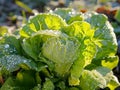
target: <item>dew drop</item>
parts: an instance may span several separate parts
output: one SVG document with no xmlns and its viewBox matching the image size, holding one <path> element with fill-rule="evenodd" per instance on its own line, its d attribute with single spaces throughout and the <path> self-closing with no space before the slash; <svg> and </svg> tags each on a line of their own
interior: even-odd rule
<svg viewBox="0 0 120 90">
<path fill-rule="evenodd" d="M 28 61 L 24 60 L 23 62 L 26 63 Z"/>
<path fill-rule="evenodd" d="M 7 44 L 3 47 L 8 48 L 9 48 L 9 44 Z"/>
</svg>

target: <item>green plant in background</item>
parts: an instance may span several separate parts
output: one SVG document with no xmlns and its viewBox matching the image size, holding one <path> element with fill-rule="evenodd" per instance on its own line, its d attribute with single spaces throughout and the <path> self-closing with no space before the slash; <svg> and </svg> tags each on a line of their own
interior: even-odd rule
<svg viewBox="0 0 120 90">
<path fill-rule="evenodd" d="M 120 85 L 117 79 L 113 74 L 112 69 L 116 67 L 118 62 L 118 57 L 115 55 L 117 50 L 117 43 L 115 35 L 112 27 L 108 21 L 107 17 L 104 15 L 91 12 L 86 13 L 82 14 L 75 11 L 71 9 L 57 9 L 47 13 L 41 13 L 33 17 L 19 30 L 19 34 L 16 35 L 7 33 L 1 36 L 0 49 L 0 67 L 1 67 L 0 71 L 2 79 L 5 77 L 5 82 L 1 84 L 1 90 L 59 90 L 96 90 L 102 88 L 108 87 L 113 90 Z"/>
<path fill-rule="evenodd" d="M 120 10 L 119 8 L 116 12 L 115 16 L 114 17 L 116 21 L 117 22 L 112 22 L 113 28 L 114 26 L 114 31 L 116 35 L 120 35 Z"/>
<path fill-rule="evenodd" d="M 120 9 L 118 10 L 117 11 L 115 17 L 115 18 L 120 24 Z"/>
<path fill-rule="evenodd" d="M 0 26 L 0 37 L 3 36 L 4 36 L 4 34 L 8 33 L 7 27 L 3 26 Z"/>
<path fill-rule="evenodd" d="M 16 0 L 15 3 L 19 6 L 23 8 L 30 13 L 32 13 L 32 9 L 30 8 L 22 2 L 18 0 Z"/>
</svg>

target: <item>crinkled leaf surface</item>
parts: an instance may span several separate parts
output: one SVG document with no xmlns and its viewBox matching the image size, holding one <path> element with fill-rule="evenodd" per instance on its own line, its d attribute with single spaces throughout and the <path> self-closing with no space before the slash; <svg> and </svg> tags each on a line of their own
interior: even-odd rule
<svg viewBox="0 0 120 90">
<path fill-rule="evenodd" d="M 83 19 L 82 15 L 79 13 L 78 13 L 74 10 L 69 8 L 65 8 L 61 9 L 62 8 L 58 8 L 53 11 L 51 12 L 61 16 L 64 20 L 65 19 L 68 24 L 70 24 L 75 21 L 82 21 Z"/>
<path fill-rule="evenodd" d="M 41 37 L 42 43 L 46 42 L 49 38 L 56 37 L 66 37 L 67 39 L 68 36 L 60 31 L 54 30 L 41 30 L 31 36 L 31 38 L 37 37 Z"/>
<path fill-rule="evenodd" d="M 90 24 L 85 21 L 75 21 L 75 22 L 69 25 L 62 28 L 61 31 L 69 35 L 70 36 L 74 36 L 78 38 L 79 40 L 83 40 L 85 38 L 92 38 L 94 34 L 94 30 L 92 30 Z"/>
<path fill-rule="evenodd" d="M 119 61 L 118 57 L 116 56 L 110 56 L 112 57 L 108 57 L 102 60 L 101 65 L 108 68 L 112 70 L 112 69 L 116 67 Z"/>
<path fill-rule="evenodd" d="M 117 44 L 116 37 L 113 31 L 113 29 L 111 25 L 108 21 L 106 16 L 101 14 L 95 14 L 91 15 L 88 16 L 91 16 L 86 19 L 91 25 L 93 29 L 94 27 L 95 32 L 94 37 L 95 38 L 94 43 L 96 44 L 97 48 L 98 52 L 97 50 L 97 54 L 95 58 L 96 59 L 100 59 L 104 57 L 110 56 L 114 56 L 117 50 Z"/>
<path fill-rule="evenodd" d="M 78 60 L 74 61 L 74 63 L 73 64 L 70 72 L 71 74 L 69 78 L 69 84 L 72 85 L 79 85 L 79 81 L 80 83 L 79 78 L 80 76 L 84 67 L 85 66 L 89 64 L 90 64 L 96 53 L 96 45 L 93 43 L 92 38 L 94 34 L 94 32 L 95 31 L 91 30 L 89 23 L 82 21 L 77 21 L 73 23 L 68 26 L 65 27 L 61 30 L 70 36 L 73 37 L 73 36 L 77 38 L 79 40 L 80 44 L 80 53 L 79 57 L 80 57 Z M 79 72 L 78 70 L 79 68 Z"/>
<path fill-rule="evenodd" d="M 79 46 L 80 46 L 79 42 L 75 39 L 59 38 L 52 38 L 45 42 L 42 48 L 42 52 L 43 56 L 47 58 L 55 63 L 55 73 L 56 71 L 58 75 L 63 76 L 67 73 L 68 73 L 70 68 L 74 61 L 78 58 L 79 52 Z"/>
<path fill-rule="evenodd" d="M 90 24 L 84 21 L 77 21 L 63 28 L 62 31 L 66 33 L 67 34 L 72 37 L 76 37 L 79 41 L 81 45 L 80 48 L 80 56 L 81 60 L 83 60 L 84 61 L 85 59 L 85 66 L 88 64 L 90 64 L 96 53 L 96 45 L 94 44 L 92 38 L 93 40 L 94 30 L 91 29 Z"/>
<path fill-rule="evenodd" d="M 103 76 L 106 81 L 107 88 L 108 86 L 110 89 L 111 90 L 115 90 L 116 87 L 120 86 L 120 84 L 116 76 L 114 76 L 112 71 L 111 70 L 111 69 L 104 67 L 97 67 L 96 69 L 102 76 L 103 74 Z"/>
<path fill-rule="evenodd" d="M 69 19 L 67 23 L 70 24 L 74 22 L 75 21 L 83 21 L 83 17 L 79 14 L 78 15 L 74 15 Z"/>
<path fill-rule="evenodd" d="M 104 80 L 100 79 L 103 81 L 104 81 L 104 85 L 101 87 L 101 85 L 99 85 L 97 86 L 103 88 L 108 87 L 111 89 L 109 90 L 113 90 L 120 85 L 119 82 L 115 76 L 114 76 L 112 71 L 111 70 L 111 69 L 101 66 L 97 66 L 99 67 L 95 67 L 95 68 L 91 70 L 94 71 L 95 71 L 101 75 Z M 100 77 L 95 77 L 98 78 Z M 100 81 L 99 79 L 98 81 Z M 98 76 L 98 75 L 97 74 L 97 76 Z M 91 79 L 91 81 L 92 81 L 92 80 Z M 82 82 L 82 81 L 81 80 L 81 82 Z M 87 81 L 86 82 L 87 84 Z M 102 83 L 101 82 L 101 84 L 102 84 Z M 81 85 L 81 84 L 80 83 L 80 85 Z M 94 90 L 94 89 L 93 88 L 93 90 Z"/>
<path fill-rule="evenodd" d="M 44 84 L 43 83 L 43 87 L 42 90 L 54 90 L 54 88 L 55 88 L 53 83 L 50 79 L 46 78 L 46 80 Z"/>
<path fill-rule="evenodd" d="M 43 43 L 47 41 L 49 39 L 53 37 L 67 37 L 67 35 L 63 34 L 59 31 L 51 30 L 42 30 L 38 31 L 38 32 L 33 34 L 31 37 L 23 39 L 22 46 L 27 55 L 31 57 L 35 60 L 37 61 L 38 59 L 39 54 L 40 54 Z"/>
<path fill-rule="evenodd" d="M 118 81 L 117 77 L 115 77 L 112 73 L 111 75 L 112 79 L 110 81 L 107 86 L 111 89 L 109 90 L 115 90 L 117 86 L 118 88 L 120 85 L 119 81 Z"/>
<path fill-rule="evenodd" d="M 36 16 L 31 19 L 30 20 L 28 24 L 23 27 L 20 31 L 20 35 L 24 37 L 28 37 L 31 36 L 31 35 L 39 30 L 47 30 L 45 29 L 52 30 L 57 30 L 62 29 L 60 28 L 66 25 L 66 24 L 64 20 L 59 16 L 54 14 L 40 14 Z"/>
<path fill-rule="evenodd" d="M 62 8 L 58 8 L 56 9 L 51 13 L 54 13 L 61 16 L 62 18 L 66 20 L 66 22 L 72 17 L 70 16 L 76 13 L 75 10 L 68 8 L 64 9 L 66 8 L 60 9 Z"/>
<path fill-rule="evenodd" d="M 84 66 L 85 62 L 85 61 L 80 58 L 82 57 L 79 58 L 75 61 L 74 62 L 70 71 L 69 81 L 69 85 L 74 86 L 79 85 L 80 84 L 80 80 L 79 79 L 83 71 Z"/>
<path fill-rule="evenodd" d="M 84 90 L 94 90 L 98 88 L 99 87 L 104 88 L 106 86 L 106 82 L 104 78 L 100 73 L 95 70 L 90 71 L 88 70 L 84 70 L 84 72 L 83 72 L 81 77 L 80 80 L 81 84 L 80 82 L 80 87 Z"/>
<path fill-rule="evenodd" d="M 35 67 L 36 64 L 32 61 L 23 57 L 22 57 L 18 55 L 9 55 L 5 56 L 4 55 L 1 59 L 0 57 L 0 64 L 1 70 L 5 68 L 7 71 L 12 72 L 18 70 L 20 68 L 20 64 L 26 64 L 29 68 L 34 69 L 32 68 L 36 69 L 36 65 Z"/>
</svg>

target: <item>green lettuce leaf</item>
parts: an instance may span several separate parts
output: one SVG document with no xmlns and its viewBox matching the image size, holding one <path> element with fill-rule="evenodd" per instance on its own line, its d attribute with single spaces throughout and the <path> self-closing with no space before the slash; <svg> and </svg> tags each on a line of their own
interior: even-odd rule
<svg viewBox="0 0 120 90">
<path fill-rule="evenodd" d="M 89 23 L 90 23 L 92 27 L 95 31 L 94 38 L 94 43 L 96 44 L 97 48 L 97 53 L 95 58 L 96 60 L 98 59 L 102 59 L 103 57 L 114 56 L 116 54 L 117 48 L 117 42 L 115 34 L 111 25 L 108 21 L 107 17 L 105 15 L 99 14 L 93 14 L 88 16 L 91 16 L 86 19 Z"/>
<path fill-rule="evenodd" d="M 94 33 L 93 29 L 92 31 L 89 24 L 89 23 L 82 21 L 77 21 L 67 26 L 62 29 L 62 32 L 64 32 L 70 36 L 70 37 L 74 37 L 73 36 L 77 38 L 79 40 L 80 44 L 80 51 L 79 49 L 80 54 L 79 56 L 80 58 L 78 60 L 74 61 L 74 62 L 71 69 L 70 74 L 71 72 L 69 79 L 69 84 L 72 85 L 79 85 L 79 81 L 80 83 L 79 78 L 80 76 L 84 67 L 85 66 L 89 64 L 90 64 L 96 53 L 96 46 L 93 42 L 92 40 Z M 79 68 L 79 72 L 78 70 Z"/>
<path fill-rule="evenodd" d="M 19 88 L 15 87 L 15 81 L 14 83 L 13 78 L 9 77 L 4 84 L 0 89 L 3 90 L 14 90 Z"/>
<path fill-rule="evenodd" d="M 103 78 L 104 78 L 106 84 L 102 87 L 101 86 L 97 86 L 102 88 L 109 87 L 110 89 L 111 90 L 116 90 L 114 89 L 120 85 L 120 84 L 117 78 L 115 77 L 117 76 L 114 76 L 112 71 L 111 70 L 111 69 L 104 67 L 100 66 L 97 66 L 91 70 L 93 71 L 94 70 L 98 72 L 102 77 Z"/>
<path fill-rule="evenodd" d="M 31 36 L 31 38 L 37 37 L 41 37 L 42 43 L 46 42 L 49 38 L 56 37 L 66 37 L 68 36 L 60 31 L 52 30 L 42 30 L 40 31 L 39 31 Z"/>
<path fill-rule="evenodd" d="M 11 35 L 7 35 L 3 37 L 2 37 L 0 41 L 0 57 L 7 55 L 16 54 L 21 54 L 21 52 L 22 52 L 20 43 L 19 39 L 16 38 L 18 37 Z"/>
<path fill-rule="evenodd" d="M 35 71 L 31 70 L 22 70 L 17 73 L 15 81 L 17 86 L 21 87 L 25 87 L 32 88 L 36 85 L 36 82 L 34 77 L 35 75 Z M 29 90 L 28 88 L 27 90 Z"/>
<path fill-rule="evenodd" d="M 41 46 L 41 38 L 39 37 L 33 37 L 35 38 L 31 38 L 23 39 L 22 46 L 23 49 L 28 56 L 33 58 L 35 60 L 39 59 L 38 58 L 38 56 L 40 52 Z"/>
<path fill-rule="evenodd" d="M 116 89 L 119 85 L 120 87 L 120 84 L 116 76 L 114 76 L 112 71 L 111 70 L 111 69 L 104 67 L 97 67 L 96 69 L 99 73 L 103 75 L 103 76 L 106 81 L 106 85 L 108 86 L 105 86 L 110 88 L 110 90 L 115 90 L 115 87 Z"/>
<path fill-rule="evenodd" d="M 20 41 L 18 37 L 18 36 L 13 35 L 9 35 L 4 37 L 5 39 L 5 43 L 10 45 L 10 46 L 14 48 L 14 54 L 16 50 L 16 53 L 21 55 L 22 53 Z"/>
<path fill-rule="evenodd" d="M 46 80 L 44 84 L 43 83 L 43 87 L 42 90 L 54 90 L 54 85 L 52 81 L 50 79 L 46 78 Z"/>
<path fill-rule="evenodd" d="M 79 85 L 80 81 L 79 79 L 83 71 L 85 63 L 85 61 L 80 58 L 82 57 L 79 58 L 75 61 L 74 62 L 71 68 L 70 73 L 69 80 L 69 84 L 70 86 L 74 86 Z"/>
<path fill-rule="evenodd" d="M 32 89 L 30 90 L 41 90 L 41 85 L 39 84 Z"/>
<path fill-rule="evenodd" d="M 55 86 L 61 90 L 66 90 L 66 86 L 64 81 L 61 81 Z"/>
<path fill-rule="evenodd" d="M 119 23 L 120 21 L 120 9 L 118 10 L 117 11 L 114 17 L 115 17 L 115 18 Z"/>
<path fill-rule="evenodd" d="M 108 57 L 102 60 L 101 65 L 108 68 L 112 70 L 114 68 L 117 66 L 119 61 L 118 56 L 110 56 L 112 57 Z"/>
<path fill-rule="evenodd" d="M 111 75 L 112 79 L 110 81 L 107 86 L 111 89 L 109 90 L 115 90 L 118 86 L 119 88 L 120 84 L 117 78 L 118 77 L 115 77 L 112 73 Z"/>
<path fill-rule="evenodd" d="M 31 37 L 23 39 L 22 46 L 23 49 L 28 56 L 33 58 L 34 60 L 38 61 L 39 60 L 38 57 L 41 51 L 41 48 L 43 44 L 44 43 L 49 39 L 53 37 L 67 37 L 67 35 L 63 34 L 59 31 L 51 30 L 43 30 L 39 31 L 33 34 Z"/>
<path fill-rule="evenodd" d="M 91 63 L 92 60 L 96 54 L 97 47 L 96 46 L 93 42 L 94 30 L 91 29 L 90 24 L 84 21 L 75 21 L 75 22 L 67 26 L 66 26 L 62 29 L 60 30 L 65 33 L 71 37 L 76 37 L 79 41 L 81 45 L 80 48 L 80 56 L 81 60 L 85 61 L 85 66 Z"/>
<path fill-rule="evenodd" d="M 76 13 L 75 10 L 69 8 L 65 8 L 61 9 L 62 8 L 58 8 L 53 11 L 51 12 L 61 16 L 62 18 L 66 20 L 66 23 L 71 17 L 71 15 Z"/>
<path fill-rule="evenodd" d="M 74 15 L 66 22 L 69 24 L 73 23 L 75 21 L 83 21 L 83 19 L 82 15 L 78 14 L 79 15 Z"/>
<path fill-rule="evenodd" d="M 66 24 L 64 20 L 60 17 L 58 15 L 52 14 L 47 14 L 43 13 L 45 14 L 40 14 L 36 16 L 31 19 L 30 19 L 29 23 L 24 26 L 20 31 L 20 35 L 23 37 L 28 37 L 32 35 L 34 33 L 40 30 L 47 30 L 45 29 L 52 30 L 57 30 L 62 29 L 60 28 L 66 25 Z"/>
<path fill-rule="evenodd" d="M 17 83 L 15 79 L 11 77 L 9 77 L 4 84 L 3 86 L 2 84 L 2 88 L 1 86 L 0 90 L 29 90 L 33 87 L 30 86 L 29 87 L 27 86 L 21 86 Z"/>
<path fill-rule="evenodd" d="M 85 21 L 75 21 L 75 22 L 69 25 L 62 28 L 61 31 L 65 33 L 70 36 L 77 37 L 80 41 L 84 39 L 85 38 L 92 38 L 94 35 L 94 30 L 92 30 L 90 24 Z"/>
<path fill-rule="evenodd" d="M 28 68 L 32 69 L 36 69 L 36 64 L 31 60 L 30 60 L 18 55 L 8 55 L 6 56 L 2 56 L 4 57 L 0 58 L 0 64 L 1 70 L 0 70 L 1 72 L 3 68 L 3 71 L 5 68 L 8 72 L 12 72 L 15 71 L 19 69 L 21 64 L 25 64 L 29 67 Z"/>
<path fill-rule="evenodd" d="M 91 71 L 87 70 L 84 70 L 81 77 L 80 76 L 80 80 L 81 84 L 80 82 L 80 87 L 85 90 L 96 90 L 98 88 L 103 88 L 108 87 L 111 89 L 109 90 L 113 90 L 120 85 L 119 84 L 119 83 L 116 77 L 114 76 L 112 71 L 111 70 L 111 69 L 105 67 L 99 66 L 97 67 L 96 67 L 92 70 Z"/>
<path fill-rule="evenodd" d="M 55 67 L 54 71 L 57 72 L 58 75 L 63 76 L 67 73 L 69 72 L 70 68 L 75 60 L 78 58 L 79 52 L 79 48 L 80 44 L 79 43 L 76 39 L 70 38 L 52 38 L 45 42 L 42 48 L 42 52 L 43 56 L 47 58 L 53 62 L 55 63 Z"/>
<path fill-rule="evenodd" d="M 64 90 L 82 90 L 82 89 L 75 87 L 69 87 Z"/>
<path fill-rule="evenodd" d="M 53 11 L 51 12 L 61 16 L 64 20 L 65 19 L 68 24 L 70 24 L 75 21 L 82 21 L 83 19 L 82 15 L 79 13 L 78 13 L 74 10 L 69 8 L 65 8 L 61 9 L 62 8 L 58 8 Z"/>
<path fill-rule="evenodd" d="M 88 70 L 84 70 L 84 72 L 83 72 L 81 77 L 80 80 L 81 84 L 80 82 L 80 87 L 84 90 L 95 90 L 100 87 L 100 88 L 104 88 L 106 86 L 106 82 L 104 78 L 100 73 L 95 70 L 90 71 Z"/>
</svg>

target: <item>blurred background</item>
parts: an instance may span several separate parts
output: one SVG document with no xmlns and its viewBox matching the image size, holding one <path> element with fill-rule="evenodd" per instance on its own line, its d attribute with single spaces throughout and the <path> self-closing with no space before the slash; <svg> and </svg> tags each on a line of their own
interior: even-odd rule
<svg viewBox="0 0 120 90">
<path fill-rule="evenodd" d="M 0 0 L 0 29 L 9 30 L 9 32 L 15 31 L 16 30 L 22 26 L 22 25 L 26 23 L 29 17 L 36 14 L 51 11 L 49 10 L 54 10 L 56 8 L 72 8 L 79 12 L 83 12 L 84 13 L 89 11 L 93 11 L 107 15 L 108 18 L 114 28 L 114 31 L 116 35 L 118 43 L 118 50 L 116 54 L 120 57 L 120 0 Z M 120 82 L 120 62 L 117 67 L 113 70 L 115 75 L 118 77 L 118 78 Z M 120 90 L 119 88 L 118 90 Z"/>
<path fill-rule="evenodd" d="M 114 21 L 115 20 L 114 17 L 117 10 L 120 9 L 120 0 L 0 0 L 0 26 L 10 26 L 15 25 L 16 27 L 20 27 L 22 23 L 25 23 L 27 18 L 30 16 L 36 14 L 34 13 L 46 12 L 50 10 L 53 10 L 58 7 L 62 8 L 66 7 L 70 8 L 74 8 L 75 10 L 85 12 L 90 10 L 94 11 L 92 10 L 99 12 L 97 13 L 102 13 L 106 14 L 109 18 L 110 21 Z M 120 20 L 116 20 L 119 21 L 120 21 Z"/>
</svg>

